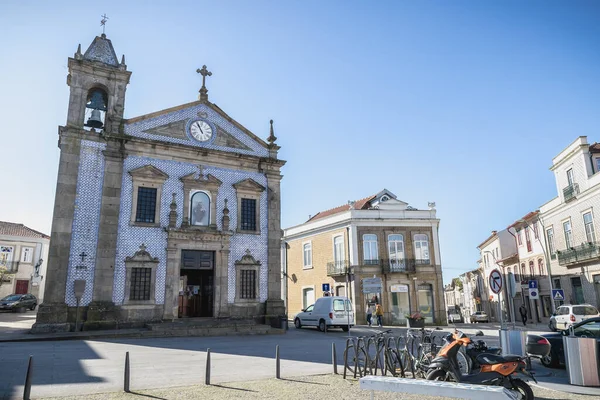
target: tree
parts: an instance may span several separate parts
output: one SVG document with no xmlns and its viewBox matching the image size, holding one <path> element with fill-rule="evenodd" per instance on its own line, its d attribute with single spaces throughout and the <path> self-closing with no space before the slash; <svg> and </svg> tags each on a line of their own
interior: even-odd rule
<svg viewBox="0 0 600 400">
<path fill-rule="evenodd" d="M 14 275 L 14 273 L 9 271 L 5 266 L 0 265 L 0 287 L 2 286 L 5 281 L 9 281 L 9 279 L 8 278 L 13 275 Z"/>
<path fill-rule="evenodd" d="M 452 282 L 454 287 L 457 287 L 461 292 L 463 289 L 463 285 L 462 281 L 458 278 L 454 278 Z"/>
</svg>

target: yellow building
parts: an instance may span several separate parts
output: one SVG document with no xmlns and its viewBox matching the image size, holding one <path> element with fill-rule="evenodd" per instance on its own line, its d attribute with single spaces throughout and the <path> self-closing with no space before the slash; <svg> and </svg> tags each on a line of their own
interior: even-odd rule
<svg viewBox="0 0 600 400">
<path fill-rule="evenodd" d="M 284 230 L 283 272 L 288 314 L 290 318 L 324 295 L 347 295 L 353 302 L 356 312 L 356 324 L 366 324 L 366 309 L 368 304 L 379 302 L 384 310 L 383 325 L 407 325 L 407 316 L 418 311 L 425 316 L 425 324 L 446 325 L 446 319 L 438 231 L 439 221 L 436 217 L 435 203 L 429 203 L 428 210 L 419 210 L 397 199 L 393 193 L 385 189 L 378 194 L 318 213 L 302 224 Z"/>
</svg>

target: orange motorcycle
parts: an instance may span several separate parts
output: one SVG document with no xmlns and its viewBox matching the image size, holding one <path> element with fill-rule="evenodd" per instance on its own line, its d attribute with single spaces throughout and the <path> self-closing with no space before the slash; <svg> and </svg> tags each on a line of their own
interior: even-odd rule
<svg viewBox="0 0 600 400">
<path fill-rule="evenodd" d="M 467 375 L 461 374 L 457 358 L 457 354 L 462 346 L 473 346 L 472 340 L 459 330 L 445 337 L 445 343 L 436 356 L 431 362 L 426 376 L 427 380 L 438 380 L 459 382 L 463 383 L 501 386 L 518 393 L 520 399 L 527 400 L 533 400 L 534 396 L 531 388 L 524 380 L 514 377 L 521 373 L 527 379 L 532 379 L 535 383 L 535 379 L 526 369 L 525 357 L 514 355 L 501 356 L 496 354 L 483 353 L 476 356 L 476 360 L 479 367 Z M 480 330 L 475 336 L 482 336 L 483 334 Z"/>
</svg>

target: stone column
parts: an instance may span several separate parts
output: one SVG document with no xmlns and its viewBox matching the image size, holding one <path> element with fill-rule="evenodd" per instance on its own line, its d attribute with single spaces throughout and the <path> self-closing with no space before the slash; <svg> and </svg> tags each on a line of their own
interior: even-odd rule
<svg viewBox="0 0 600 400">
<path fill-rule="evenodd" d="M 165 284 L 165 292 L 163 318 L 165 320 L 172 320 L 178 318 L 178 306 L 179 286 L 180 272 L 179 268 L 180 264 L 180 254 L 179 250 L 175 244 L 168 243 L 166 251 L 167 253 L 166 267 Z"/>
<path fill-rule="evenodd" d="M 215 312 L 213 316 L 218 318 L 222 317 L 226 317 L 230 315 L 228 307 L 228 269 L 230 252 L 228 244 L 225 249 L 216 252 L 215 269 L 214 296 Z"/>
<path fill-rule="evenodd" d="M 70 130 L 69 128 L 59 127 L 59 146 L 61 150 L 60 156 L 50 241 L 46 275 L 44 280 L 45 288 L 44 303 L 40 305 L 32 331 L 36 332 L 66 330 L 70 329 L 67 323 L 67 306 L 65 302 L 65 298 L 71 240 L 71 234 L 74 215 L 77 182 L 80 159 L 81 142 L 78 134 L 80 130 Z"/>
<path fill-rule="evenodd" d="M 281 291 L 281 236 L 282 238 L 281 223 L 280 182 L 282 177 L 277 168 L 266 172 L 267 182 L 267 196 L 268 210 L 267 214 L 268 222 L 268 297 L 266 303 L 266 323 L 276 326 L 280 325 L 279 324 L 278 318 L 285 314 L 285 307 Z"/>
</svg>

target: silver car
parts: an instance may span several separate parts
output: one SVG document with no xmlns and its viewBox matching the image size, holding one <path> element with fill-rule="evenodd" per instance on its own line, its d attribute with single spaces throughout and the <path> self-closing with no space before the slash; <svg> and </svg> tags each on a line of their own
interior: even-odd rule
<svg viewBox="0 0 600 400">
<path fill-rule="evenodd" d="M 476 311 L 475 313 L 471 314 L 470 318 L 470 322 L 472 323 L 481 322 L 489 322 L 489 318 L 487 314 L 483 311 Z"/>
</svg>

